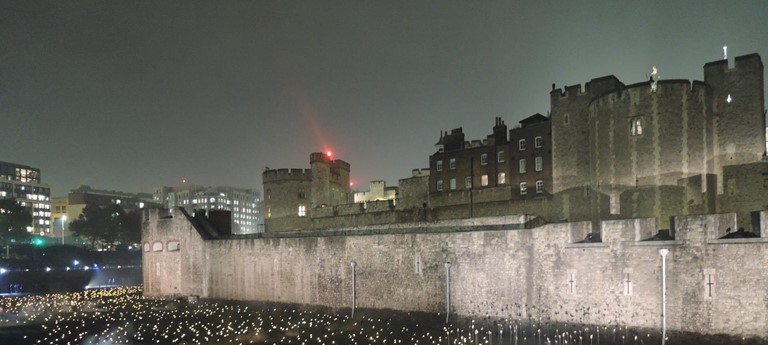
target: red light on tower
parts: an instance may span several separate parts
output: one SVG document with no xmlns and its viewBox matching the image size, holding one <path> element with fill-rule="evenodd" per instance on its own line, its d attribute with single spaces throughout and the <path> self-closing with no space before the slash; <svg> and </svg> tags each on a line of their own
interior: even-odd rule
<svg viewBox="0 0 768 345">
<path fill-rule="evenodd" d="M 327 151 L 326 154 L 330 159 L 332 157 L 332 153 L 331 151 Z"/>
</svg>

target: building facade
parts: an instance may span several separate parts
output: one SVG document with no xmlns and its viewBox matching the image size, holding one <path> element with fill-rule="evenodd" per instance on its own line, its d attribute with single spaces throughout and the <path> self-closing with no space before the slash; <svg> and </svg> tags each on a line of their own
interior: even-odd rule
<svg viewBox="0 0 768 345">
<path fill-rule="evenodd" d="M 230 211 L 232 215 L 232 234 L 248 234 L 264 232 L 261 194 L 258 190 L 223 186 L 211 187 L 187 184 L 176 187 L 158 187 L 154 189 L 152 199 L 166 208 L 183 207 L 191 211 L 198 210 L 221 210 Z"/>
<path fill-rule="evenodd" d="M 77 188 L 70 190 L 66 197 L 56 197 L 52 199 L 52 212 L 50 218 L 52 226 L 51 236 L 63 244 L 81 244 L 82 242 L 78 239 L 73 237 L 73 233 L 70 230 L 70 224 L 79 218 L 86 206 L 90 204 L 100 206 L 119 205 L 127 212 L 152 208 L 160 207 L 161 205 L 153 200 L 152 195 L 148 193 L 131 193 L 119 191 L 95 189 L 87 185 L 82 185 Z"/>
<path fill-rule="evenodd" d="M 465 141 L 462 128 L 454 129 L 449 133 L 442 134 L 436 146 L 437 152 L 430 157 L 430 176 L 429 180 L 430 206 L 443 206 L 479 202 L 522 200 L 549 197 L 552 188 L 551 159 L 551 134 L 549 118 L 540 114 L 536 114 L 521 121 L 519 126 L 508 131 L 502 118 L 497 118 L 492 134 L 484 140 Z"/>
<path fill-rule="evenodd" d="M 353 193 L 354 203 L 364 203 L 372 201 L 391 200 L 397 200 L 398 194 L 398 186 L 387 186 L 385 181 L 378 180 L 370 182 L 368 191 L 357 191 Z"/>
<path fill-rule="evenodd" d="M 48 235 L 51 231 L 51 210 L 50 189 L 48 185 L 42 183 L 40 169 L 25 165 L 0 161 L 0 198 L 15 198 L 19 204 L 28 209 L 31 215 L 33 220 L 28 229 L 29 233 L 40 235 Z"/>
</svg>

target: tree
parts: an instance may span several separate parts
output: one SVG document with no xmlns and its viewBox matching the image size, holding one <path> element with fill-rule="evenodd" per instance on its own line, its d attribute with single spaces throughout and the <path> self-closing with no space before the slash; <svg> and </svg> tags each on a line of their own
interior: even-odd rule
<svg viewBox="0 0 768 345">
<path fill-rule="evenodd" d="M 133 210 L 122 215 L 121 226 L 117 239 L 120 243 L 127 244 L 137 244 L 141 241 L 142 219 L 142 210 Z"/>
<path fill-rule="evenodd" d="M 12 239 L 19 242 L 27 240 L 31 234 L 27 231 L 27 227 L 31 226 L 33 221 L 31 213 L 26 208 L 22 206 L 13 198 L 0 199 L 0 239 L 7 245 Z"/>
<path fill-rule="evenodd" d="M 113 204 L 106 206 L 101 206 L 94 204 L 87 204 L 78 218 L 70 224 L 70 228 L 73 233 L 86 240 L 94 247 L 98 244 L 109 246 L 113 246 L 117 243 L 132 244 L 140 242 L 141 232 L 141 210 L 127 212 L 119 205 Z"/>
</svg>

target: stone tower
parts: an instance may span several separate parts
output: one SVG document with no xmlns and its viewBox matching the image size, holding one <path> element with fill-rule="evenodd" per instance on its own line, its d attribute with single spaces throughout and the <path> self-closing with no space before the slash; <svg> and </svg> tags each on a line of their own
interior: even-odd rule
<svg viewBox="0 0 768 345">
<path fill-rule="evenodd" d="M 350 168 L 349 163 L 339 160 L 332 159 L 331 155 L 317 152 L 310 154 L 310 164 L 312 173 L 311 192 L 311 208 L 333 206 L 351 202 L 350 199 L 350 188 L 349 184 Z"/>
<path fill-rule="evenodd" d="M 764 88 L 763 65 L 759 54 L 752 54 L 736 57 L 734 66 L 730 67 L 727 59 L 708 63 L 704 67 L 704 82 L 711 87 L 711 110 L 713 117 L 713 159 L 712 164 L 714 171 L 718 176 L 718 194 L 723 194 L 722 171 L 722 166 L 741 164 L 759 161 L 765 154 L 765 140 L 756 140 L 759 138 L 764 139 L 766 126 L 764 112 Z"/>
</svg>

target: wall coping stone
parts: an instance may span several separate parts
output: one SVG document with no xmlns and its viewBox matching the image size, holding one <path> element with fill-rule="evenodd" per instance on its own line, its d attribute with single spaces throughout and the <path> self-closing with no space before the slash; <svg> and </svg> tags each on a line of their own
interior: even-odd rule
<svg viewBox="0 0 768 345">
<path fill-rule="evenodd" d="M 565 248 L 606 248 L 611 247 L 606 243 L 567 243 L 566 245 L 565 243 Z"/>
<path fill-rule="evenodd" d="M 707 244 L 717 245 L 724 244 L 749 244 L 764 243 L 768 243 L 768 238 L 735 238 L 731 239 L 711 239 L 707 240 Z"/>
<path fill-rule="evenodd" d="M 667 241 L 647 241 L 637 242 L 632 245 L 636 246 L 682 246 L 684 242 L 680 241 L 674 240 L 669 240 Z"/>
<path fill-rule="evenodd" d="M 421 226 L 394 228 L 356 229 L 328 230 L 313 230 L 282 232 L 249 234 L 239 235 L 234 234 L 228 237 L 222 237 L 216 239 L 220 240 L 243 239 L 295 238 L 315 237 L 364 236 L 382 235 L 409 234 L 456 233 L 461 232 L 490 231 L 519 230 L 527 229 L 524 224 L 516 223 L 510 224 L 487 225 L 447 226 L 434 227 L 430 226 Z"/>
</svg>

